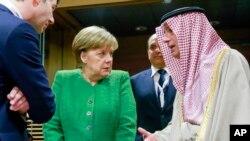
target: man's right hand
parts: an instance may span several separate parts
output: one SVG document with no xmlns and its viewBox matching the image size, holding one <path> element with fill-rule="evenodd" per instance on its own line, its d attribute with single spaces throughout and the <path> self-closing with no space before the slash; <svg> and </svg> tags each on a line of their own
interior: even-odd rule
<svg viewBox="0 0 250 141">
<path fill-rule="evenodd" d="M 29 109 L 29 104 L 22 92 L 19 88 L 15 86 L 7 96 L 7 97 L 10 101 L 10 110 L 14 111 L 18 111 L 21 114 L 25 114 Z"/>
<path fill-rule="evenodd" d="M 146 130 L 140 127 L 139 126 L 138 131 L 144 138 L 144 141 L 156 141 L 156 139 L 154 135 Z"/>
</svg>

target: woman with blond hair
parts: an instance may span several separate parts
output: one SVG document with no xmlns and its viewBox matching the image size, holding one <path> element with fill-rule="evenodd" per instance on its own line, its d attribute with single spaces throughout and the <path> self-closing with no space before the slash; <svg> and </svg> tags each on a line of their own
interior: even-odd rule
<svg viewBox="0 0 250 141">
<path fill-rule="evenodd" d="M 114 51 L 119 47 L 115 37 L 105 29 L 95 26 L 91 26 L 83 29 L 75 36 L 72 47 L 77 63 L 82 67 L 78 69 L 58 71 L 56 74 L 52 87 L 56 100 L 56 112 L 52 119 L 43 126 L 45 141 L 108 141 L 130 141 L 134 140 L 136 131 L 136 108 L 128 73 L 120 70 L 112 70 L 113 56 Z"/>
</svg>

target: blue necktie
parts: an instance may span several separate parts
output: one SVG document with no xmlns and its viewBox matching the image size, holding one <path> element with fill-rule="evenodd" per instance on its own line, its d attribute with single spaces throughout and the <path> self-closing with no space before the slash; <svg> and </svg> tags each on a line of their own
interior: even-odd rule
<svg viewBox="0 0 250 141">
<path fill-rule="evenodd" d="M 162 87 L 165 80 L 164 74 L 165 76 L 166 72 L 164 69 L 160 69 L 161 70 L 158 70 L 159 75 L 160 73 L 160 77 L 158 81 L 159 85 Z"/>
<path fill-rule="evenodd" d="M 159 69 L 161 70 L 158 70 L 159 75 L 160 73 L 160 79 L 159 77 L 158 83 L 162 88 L 163 86 L 163 84 L 165 80 L 165 76 L 166 72 L 164 69 Z M 158 86 L 158 92 L 157 90 L 159 104 L 161 105 L 160 96 L 161 92 Z"/>
</svg>

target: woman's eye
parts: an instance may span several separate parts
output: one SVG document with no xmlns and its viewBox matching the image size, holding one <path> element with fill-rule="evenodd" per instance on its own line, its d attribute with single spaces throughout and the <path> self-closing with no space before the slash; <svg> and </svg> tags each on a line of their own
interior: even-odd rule
<svg viewBox="0 0 250 141">
<path fill-rule="evenodd" d="M 112 53 L 111 51 L 110 56 L 113 56 L 113 52 Z"/>
<path fill-rule="evenodd" d="M 104 52 L 100 52 L 96 55 L 103 56 L 106 54 Z"/>
</svg>

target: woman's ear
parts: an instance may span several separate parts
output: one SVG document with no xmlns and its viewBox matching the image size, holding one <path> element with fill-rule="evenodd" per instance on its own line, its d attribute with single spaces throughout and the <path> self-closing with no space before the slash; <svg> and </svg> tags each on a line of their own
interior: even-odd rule
<svg viewBox="0 0 250 141">
<path fill-rule="evenodd" d="M 87 63 L 87 56 L 85 51 L 81 51 L 80 56 L 80 58 L 84 65 L 85 64 Z"/>
</svg>

